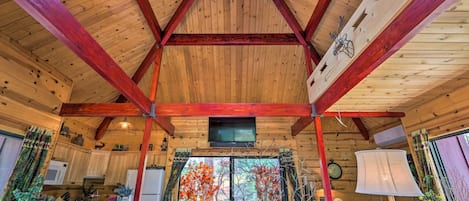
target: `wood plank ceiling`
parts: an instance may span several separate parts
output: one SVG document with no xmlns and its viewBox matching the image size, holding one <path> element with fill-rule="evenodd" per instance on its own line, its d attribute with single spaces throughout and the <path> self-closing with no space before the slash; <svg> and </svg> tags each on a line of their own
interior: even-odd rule
<svg viewBox="0 0 469 201">
<path fill-rule="evenodd" d="M 281 45 L 277 46 L 167 46 L 164 49 L 156 103 L 307 103 L 306 81 L 307 77 L 303 47 L 299 45 Z M 332 107 L 329 111 L 405 111 L 422 102 L 461 86 L 469 84 L 469 21 L 469 0 L 462 0 L 450 8 Z M 85 28 L 122 68 L 128 75 L 132 76 L 154 43 L 154 37 L 135 0 L 117 0 L 109 1 L 87 0 L 62 0 L 64 4 Z M 66 75 L 73 79 L 74 85 L 71 101 L 77 103 L 114 102 L 119 93 L 78 57 L 40 25 L 13 1 L 0 1 L 0 34 L 17 42 Z M 196 0 L 175 30 L 175 34 L 216 33 L 292 33 L 291 29 L 271 0 L 244 1 L 232 0 Z M 344 16 L 347 21 L 361 1 L 357 0 L 334 0 L 330 5 L 311 41 L 320 55 L 324 54 L 332 43 L 329 37 L 329 33 L 336 30 L 339 16 Z M 164 29 L 182 1 L 172 0 L 151 0 L 150 2 L 159 24 Z M 318 0 L 286 0 L 302 29 L 305 29 Z M 151 82 L 151 72 L 148 72 L 138 85 L 147 96 Z M 83 121 L 96 128 L 101 118 L 88 118 Z"/>
</svg>

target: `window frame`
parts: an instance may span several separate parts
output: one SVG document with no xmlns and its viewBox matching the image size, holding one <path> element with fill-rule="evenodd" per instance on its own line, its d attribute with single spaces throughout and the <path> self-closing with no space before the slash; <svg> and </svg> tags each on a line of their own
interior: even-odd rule
<svg viewBox="0 0 469 201">
<path fill-rule="evenodd" d="M 233 195 L 233 182 L 234 172 L 233 174 L 235 161 L 237 159 L 275 159 L 278 161 L 279 167 L 279 176 L 282 178 L 280 179 L 281 185 L 281 195 L 282 199 L 287 199 L 281 201 L 289 201 L 288 196 L 283 196 L 284 194 L 288 194 L 288 188 L 286 180 L 287 179 L 286 174 L 284 170 L 281 166 L 280 160 L 279 156 L 206 156 L 200 155 L 202 156 L 190 156 L 188 161 L 186 164 L 187 166 L 187 164 L 191 158 L 229 158 L 230 163 L 229 167 L 230 167 L 229 183 L 230 193 L 229 200 L 234 200 Z M 180 183 L 182 175 L 181 174 L 178 181 L 178 185 L 177 200 L 179 200 L 180 192 L 180 187 L 181 183 Z"/>
</svg>

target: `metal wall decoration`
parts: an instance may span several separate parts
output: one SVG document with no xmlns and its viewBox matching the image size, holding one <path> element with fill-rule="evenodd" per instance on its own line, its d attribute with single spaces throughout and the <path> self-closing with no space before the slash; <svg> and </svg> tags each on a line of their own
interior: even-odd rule
<svg viewBox="0 0 469 201">
<path fill-rule="evenodd" d="M 341 52 L 345 53 L 348 57 L 352 58 L 354 55 L 354 46 L 352 40 L 347 39 L 347 33 L 340 35 L 339 34 L 343 27 L 344 16 L 339 16 L 338 28 L 336 32 L 330 32 L 330 37 L 334 42 L 333 56 L 337 56 Z"/>
</svg>

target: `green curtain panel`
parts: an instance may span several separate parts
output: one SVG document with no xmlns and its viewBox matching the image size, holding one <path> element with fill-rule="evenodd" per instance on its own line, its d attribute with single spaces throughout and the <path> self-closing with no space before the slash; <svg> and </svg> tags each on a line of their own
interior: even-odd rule
<svg viewBox="0 0 469 201">
<path fill-rule="evenodd" d="M 418 161 L 417 161 L 420 166 L 420 174 L 423 178 L 420 181 L 420 187 L 423 188 L 423 192 L 425 196 L 425 200 L 441 200 L 437 194 L 442 195 L 444 194 L 443 189 L 441 185 L 437 170 L 430 151 L 429 146 L 429 142 L 428 133 L 425 129 L 421 129 L 413 132 L 411 134 L 414 146 L 414 148 Z M 434 192 L 433 189 L 436 189 L 437 193 Z"/>
<path fill-rule="evenodd" d="M 170 177 L 165 189 L 164 194 L 163 201 L 172 201 L 172 191 L 176 185 L 181 175 L 181 173 L 190 156 L 192 150 L 188 149 L 177 149 L 175 153 L 174 159 L 172 165 L 172 167 Z"/>
<path fill-rule="evenodd" d="M 301 192 L 299 186 L 298 178 L 293 158 L 293 153 L 288 149 L 281 149 L 279 152 L 280 166 L 283 170 L 288 178 L 288 179 L 293 190 L 293 200 L 296 201 L 301 201 Z"/>
<path fill-rule="evenodd" d="M 2 199 L 4 201 L 16 200 L 23 201 L 35 200 L 36 197 L 42 189 L 43 181 L 43 176 L 41 173 L 48 151 L 50 145 L 52 132 L 35 127 L 30 127 L 27 131 L 24 139 L 21 151 L 12 174 L 6 187 Z"/>
</svg>

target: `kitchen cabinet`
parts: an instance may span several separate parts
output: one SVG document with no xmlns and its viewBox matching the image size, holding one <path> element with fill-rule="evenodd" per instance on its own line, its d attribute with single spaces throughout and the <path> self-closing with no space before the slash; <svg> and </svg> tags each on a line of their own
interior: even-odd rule
<svg viewBox="0 0 469 201">
<path fill-rule="evenodd" d="M 109 151 L 93 150 L 91 153 L 87 170 L 86 176 L 89 177 L 104 177 L 106 173 L 110 158 L 111 154 L 111 152 Z"/>
<path fill-rule="evenodd" d="M 83 183 L 83 179 L 86 175 L 90 157 L 91 151 L 87 149 L 73 144 L 61 142 L 57 142 L 57 144 L 53 155 L 53 159 L 59 161 L 68 162 L 68 167 L 65 175 L 63 185 L 71 184 L 80 185 Z"/>
<path fill-rule="evenodd" d="M 130 169 L 137 169 L 140 155 L 140 152 L 136 151 L 113 151 L 110 156 L 109 163 L 107 170 L 104 185 L 115 185 L 118 183 L 125 184 L 126 180 L 127 170 Z"/>
</svg>

